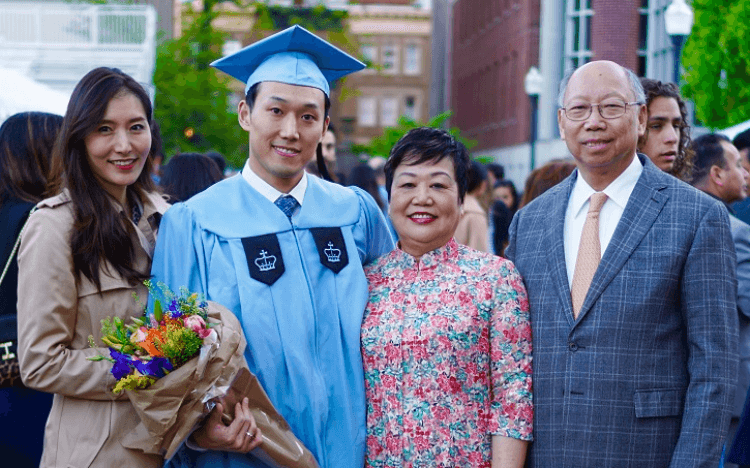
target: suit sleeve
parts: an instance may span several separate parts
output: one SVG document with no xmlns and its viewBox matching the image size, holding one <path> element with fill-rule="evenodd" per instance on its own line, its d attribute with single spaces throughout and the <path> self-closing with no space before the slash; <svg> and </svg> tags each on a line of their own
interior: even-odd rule
<svg viewBox="0 0 750 468">
<path fill-rule="evenodd" d="M 351 187 L 357 195 L 360 203 L 360 218 L 353 230 L 354 239 L 357 246 L 362 264 L 364 265 L 376 259 L 382 255 L 394 249 L 394 242 L 383 214 L 372 197 L 367 193 L 356 187 Z"/>
<path fill-rule="evenodd" d="M 695 467 L 714 467 L 719 460 L 729 422 L 731 405 L 734 395 L 737 372 L 737 355 L 738 321 L 736 301 L 736 259 L 727 211 L 716 202 L 701 220 L 685 262 L 681 283 L 682 310 L 688 346 L 688 361 L 689 383 L 685 398 L 681 431 L 670 465 L 672 468 Z"/>
<path fill-rule="evenodd" d="M 738 311 L 745 317 L 750 319 L 750 226 L 743 223 L 734 236 L 734 243 L 737 259 L 737 276 L 738 288 L 737 301 Z"/>
<path fill-rule="evenodd" d="M 87 359 L 99 355 L 108 355 L 108 348 L 95 348 L 73 349 L 70 344 L 75 340 L 77 320 L 85 320 L 78 313 L 78 287 L 73 267 L 69 238 L 71 225 L 52 215 L 48 209 L 42 209 L 31 216 L 22 237 L 18 257 L 19 266 L 18 313 L 19 360 L 23 382 L 29 387 L 37 390 L 91 400 L 112 400 L 116 398 L 107 387 L 115 382 L 110 372 L 111 366 L 108 361 L 92 362 Z M 117 399 L 125 399 L 124 393 Z"/>
<path fill-rule="evenodd" d="M 515 263 L 515 252 L 517 240 L 517 232 L 519 216 L 519 212 L 516 212 L 512 219 L 509 230 L 508 244 L 504 252 L 504 256 L 508 259 Z"/>
<path fill-rule="evenodd" d="M 178 291 L 180 287 L 185 287 L 192 292 L 208 295 L 207 274 L 207 262 L 205 258 L 205 254 L 202 230 L 195 220 L 194 213 L 183 203 L 179 203 L 172 206 L 162 218 L 154 254 L 151 273 L 154 281 L 164 283 L 173 291 Z"/>
</svg>

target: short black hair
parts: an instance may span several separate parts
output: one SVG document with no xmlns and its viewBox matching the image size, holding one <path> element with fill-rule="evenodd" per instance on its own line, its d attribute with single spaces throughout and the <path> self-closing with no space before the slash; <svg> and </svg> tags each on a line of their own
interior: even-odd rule
<svg viewBox="0 0 750 468">
<path fill-rule="evenodd" d="M 732 143 L 726 136 L 719 134 L 713 133 L 700 136 L 692 141 L 692 147 L 694 151 L 693 169 L 692 176 L 690 180 L 691 185 L 695 185 L 705 179 L 709 174 L 711 167 L 715 166 L 726 168 L 727 162 L 724 155 L 724 148 L 721 143 L 723 142 Z"/>
<path fill-rule="evenodd" d="M 735 136 L 735 137 L 732 141 L 733 145 L 740 151 L 747 148 L 750 148 L 750 129 L 749 129 L 742 132 Z"/>
<path fill-rule="evenodd" d="M 390 200 L 394 172 L 400 164 L 417 165 L 426 162 L 437 163 L 447 157 L 452 158 L 459 194 L 459 201 L 463 202 L 468 187 L 467 176 L 470 161 L 466 147 L 449 133 L 443 129 L 427 127 L 421 127 L 410 130 L 394 145 L 385 164 L 384 169 L 386 180 L 386 189 Z"/>
<path fill-rule="evenodd" d="M 475 191 L 488 177 L 487 170 L 484 165 L 478 162 L 479 161 L 471 160 L 467 176 L 467 189 L 470 194 Z"/>
<path fill-rule="evenodd" d="M 505 171 L 504 167 L 500 164 L 496 163 L 487 163 L 486 166 L 487 170 L 493 174 L 496 180 L 501 180 L 505 178 Z"/>
<path fill-rule="evenodd" d="M 211 150 L 213 151 L 208 151 L 205 155 L 214 161 L 217 165 L 221 173 L 224 174 L 226 167 L 226 159 L 221 153 Z"/>
<path fill-rule="evenodd" d="M 262 83 L 263 82 L 259 82 L 250 87 L 245 97 L 246 102 L 252 111 L 259 89 L 259 88 Z M 331 102 L 329 96 L 322 91 L 324 95 L 324 119 L 328 117 L 330 110 L 331 106 Z"/>
<path fill-rule="evenodd" d="M 175 203 L 185 201 L 224 178 L 214 160 L 204 154 L 196 153 L 181 153 L 172 157 L 163 168 L 163 174 L 160 182 L 163 193 L 169 197 L 171 203 Z"/>
</svg>

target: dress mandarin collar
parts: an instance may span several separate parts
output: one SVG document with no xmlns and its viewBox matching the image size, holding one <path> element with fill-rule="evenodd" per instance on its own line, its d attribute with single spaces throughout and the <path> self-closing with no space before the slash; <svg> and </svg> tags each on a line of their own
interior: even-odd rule
<svg viewBox="0 0 750 468">
<path fill-rule="evenodd" d="M 416 267 L 420 270 L 433 269 L 442 264 L 443 264 L 456 255 L 459 247 L 454 238 L 451 238 L 451 240 L 443 246 L 422 255 L 418 262 L 414 256 L 405 252 L 398 246 L 394 251 L 394 260 L 402 266 L 403 270 L 411 269 Z"/>
</svg>

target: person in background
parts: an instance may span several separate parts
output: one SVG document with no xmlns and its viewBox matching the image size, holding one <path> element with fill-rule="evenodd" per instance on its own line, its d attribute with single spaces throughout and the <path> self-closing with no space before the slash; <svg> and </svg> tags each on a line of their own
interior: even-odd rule
<svg viewBox="0 0 750 468">
<path fill-rule="evenodd" d="M 380 156 L 374 156 L 367 161 L 367 164 L 374 170 L 380 198 L 383 203 L 383 211 L 389 230 L 395 242 L 399 239 L 390 219 L 389 213 L 389 197 L 385 185 L 385 175 L 384 168 L 386 159 Z"/>
<path fill-rule="evenodd" d="M 490 252 L 488 216 L 478 199 L 487 192 L 487 172 L 485 167 L 477 161 L 471 161 L 467 174 L 467 193 L 461 209 L 462 215 L 455 232 L 455 238 L 457 242 L 483 252 Z"/>
<path fill-rule="evenodd" d="M 527 205 L 533 200 L 568 177 L 576 168 L 575 163 L 569 159 L 554 159 L 539 167 L 532 171 L 526 179 L 523 196 L 519 205 L 519 209 Z"/>
<path fill-rule="evenodd" d="M 742 164 L 740 154 L 728 138 L 718 134 L 706 134 L 694 140 L 692 146 L 694 153 L 693 168 L 690 184 L 724 203 L 728 210 L 732 215 L 731 203 L 745 199 L 747 195 L 747 181 L 748 173 Z M 737 428 L 747 393 L 750 386 L 750 226 L 733 216 L 729 216 L 730 226 L 737 259 L 736 270 L 738 284 L 737 293 L 737 308 L 739 323 L 739 343 L 738 347 L 740 363 L 733 402 L 732 417 L 727 438 L 727 446 L 730 446 Z"/>
<path fill-rule="evenodd" d="M 381 199 L 374 170 L 370 166 L 365 163 L 361 163 L 353 168 L 347 180 L 352 185 L 360 188 L 369 194 L 370 194 L 382 211 L 385 207 L 385 203 Z"/>
<path fill-rule="evenodd" d="M 113 465 L 145 468 L 162 466 L 162 457 L 124 448 L 121 440 L 141 421 L 128 398 L 115 398 L 111 392 L 114 382 L 109 361 L 91 362 L 89 358 L 110 353 L 106 347 L 93 348 L 89 344 L 89 336 L 101 344 L 101 319 L 115 317 L 125 320 L 143 313 L 132 294 L 147 298 L 147 290 L 142 281 L 148 279 L 159 220 L 169 206 L 156 190 L 151 175 L 154 133 L 151 102 L 145 89 L 131 77 L 117 69 L 101 67 L 88 72 L 73 89 L 53 156 L 64 168 L 63 191 L 40 202 L 24 230 L 18 256 L 19 268 L 18 311 L 19 359 L 23 381 L 29 387 L 55 394 L 46 429 L 41 467 L 109 467 Z"/>
<path fill-rule="evenodd" d="M 679 93 L 679 88 L 673 83 L 666 83 L 656 80 L 641 77 L 641 83 L 644 89 L 648 114 L 648 120 L 645 134 L 639 137 L 638 151 L 646 155 L 660 169 L 685 181 L 689 181 L 692 168 L 693 151 L 690 146 L 690 126 L 688 122 L 687 108 Z"/>
<path fill-rule="evenodd" d="M 572 175 L 518 211 L 512 222 L 506 256 L 516 264 L 528 291 L 534 351 L 534 440 L 529 455 L 531 468 L 565 467 L 588 468 L 610 467 L 691 468 L 718 466 L 729 422 L 737 375 L 737 304 L 736 261 L 727 212 L 723 204 L 657 168 L 646 155 L 636 153 L 639 136 L 644 133 L 648 116 L 643 89 L 636 74 L 611 61 L 592 61 L 567 74 L 560 86 L 558 121 L 560 133 L 578 166 Z"/>
<path fill-rule="evenodd" d="M 366 467 L 396 467 L 405 466 L 467 468 L 522 468 L 532 431 L 531 358 L 531 334 L 525 290 L 520 276 L 511 262 L 457 243 L 453 236 L 460 219 L 460 209 L 467 192 L 468 155 L 465 146 L 442 129 L 416 128 L 404 135 L 392 150 L 385 168 L 392 218 L 400 239 L 397 248 L 366 267 L 370 296 L 362 325 L 361 339 L 367 398 L 367 444 Z"/>
<path fill-rule="evenodd" d="M 205 155 L 215 162 L 223 178 L 225 174 L 227 164 L 226 159 L 222 154 L 216 151 L 208 151 Z"/>
<path fill-rule="evenodd" d="M 733 145 L 737 148 L 740 154 L 742 164 L 746 171 L 750 174 L 750 128 L 736 135 L 732 141 Z M 746 223 L 750 225 L 750 197 L 743 199 L 732 204 L 736 217 Z M 749 176 L 746 183 L 750 184 L 750 178 Z"/>
<path fill-rule="evenodd" d="M 493 195 L 493 200 L 490 211 L 490 237 L 492 241 L 492 252 L 498 255 L 503 256 L 508 239 L 508 230 L 513 216 L 517 210 L 519 199 L 515 186 L 511 180 L 499 180 L 494 184 Z"/>
<path fill-rule="evenodd" d="M 17 308 L 18 268 L 14 248 L 23 226 L 33 206 L 50 194 L 50 187 L 56 187 L 60 166 L 52 164 L 52 150 L 63 119 L 60 115 L 36 112 L 26 112 L 10 116 L 0 127 L 0 233 L 0 272 L 7 265 L 0 287 L 0 359 L 2 365 L 3 385 L 0 390 L 0 452 L 6 461 L 19 468 L 39 467 L 43 445 L 44 427 L 52 402 L 52 395 L 27 388 L 21 382 L 18 365 L 17 334 Z M 11 383 L 4 378 L 15 379 Z"/>
<path fill-rule="evenodd" d="M 214 160 L 203 154 L 197 153 L 183 153 L 173 156 L 164 167 L 160 186 L 163 194 L 167 196 L 170 203 L 182 202 L 201 192 L 215 183 L 223 180 L 223 175 Z"/>
<path fill-rule="evenodd" d="M 247 342 L 245 356 L 249 366 L 292 431 L 315 457 L 321 468 L 363 467 L 365 446 L 365 400 L 363 371 L 359 341 L 362 319 L 368 295 L 363 265 L 392 250 L 393 243 L 380 210 L 372 198 L 359 188 L 346 187 L 306 174 L 305 169 L 323 139 L 329 121 L 331 81 L 364 68 L 363 64 L 300 26 L 290 27 L 211 64 L 244 83 L 245 97 L 238 105 L 238 123 L 248 134 L 248 157 L 241 174 L 217 183 L 186 202 L 176 204 L 163 216 L 151 274 L 173 289 L 183 286 L 229 308 L 240 319 Z M 170 466 L 200 467 L 269 467 L 263 460 L 244 450 L 236 450 L 226 438 L 219 404 L 188 441 L 206 450 L 193 450 L 187 443 L 170 462 Z M 256 433 L 246 434 L 251 441 Z"/>
<path fill-rule="evenodd" d="M 163 144 L 163 140 L 160 131 L 159 122 L 153 119 L 153 127 L 152 131 L 153 137 L 152 145 L 153 149 L 152 165 L 151 170 L 151 176 L 154 183 L 158 186 L 161 181 L 162 169 L 162 165 L 165 159 Z"/>
</svg>

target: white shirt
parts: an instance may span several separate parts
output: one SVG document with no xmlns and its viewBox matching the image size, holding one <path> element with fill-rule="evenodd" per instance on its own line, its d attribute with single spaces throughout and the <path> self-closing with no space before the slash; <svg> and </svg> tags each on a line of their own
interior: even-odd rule
<svg viewBox="0 0 750 468">
<path fill-rule="evenodd" d="M 636 155 L 629 166 L 612 182 L 602 191 L 609 197 L 601 208 L 599 219 L 599 235 L 602 255 L 604 254 L 619 222 L 632 192 L 643 170 L 643 166 Z M 581 176 L 579 172 L 570 196 L 565 216 L 564 233 L 564 245 L 566 265 L 569 286 L 572 286 L 573 277 L 583 228 L 587 215 L 590 197 L 596 192 Z"/>
<path fill-rule="evenodd" d="M 248 184 L 266 198 L 273 203 L 281 196 L 286 194 L 278 190 L 259 177 L 250 167 L 248 158 L 242 171 L 242 176 Z M 300 206 L 296 208 L 293 216 L 298 213 L 303 201 L 307 186 L 307 173 L 303 172 L 302 178 L 298 183 L 288 194 L 295 198 L 298 202 Z"/>
</svg>

